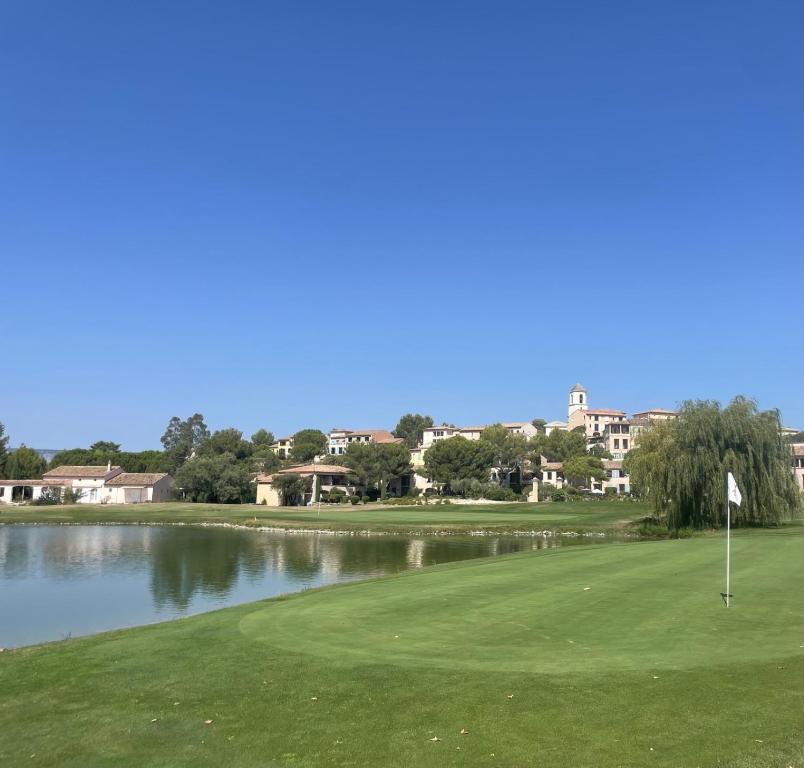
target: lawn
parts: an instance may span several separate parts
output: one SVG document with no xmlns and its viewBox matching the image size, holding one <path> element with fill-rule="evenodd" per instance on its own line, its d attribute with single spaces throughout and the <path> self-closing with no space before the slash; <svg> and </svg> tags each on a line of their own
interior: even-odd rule
<svg viewBox="0 0 804 768">
<path fill-rule="evenodd" d="M 495 531 L 592 530 L 621 529 L 631 521 L 648 514 L 648 506 L 628 501 L 587 500 L 578 502 L 465 505 L 384 506 L 380 504 L 358 505 L 322 505 L 321 509 L 304 507 L 273 508 L 256 505 L 225 505 L 180 503 L 119 505 L 29 506 L 0 508 L 0 523 L 36 522 L 51 523 L 81 523 L 122 522 L 227 523 L 295 528 L 308 528 L 353 531 L 426 532 L 443 531 L 462 532 L 482 530 Z"/>
<path fill-rule="evenodd" d="M 726 610 L 719 595 L 723 578 L 724 542 L 722 536 L 553 550 L 445 565 L 378 580 L 337 586 L 163 624 L 0 654 L 0 765 L 107 766 L 729 766 L 802 766 L 804 603 L 798 593 L 804 571 L 802 527 L 742 533 L 733 538 L 733 608 Z"/>
</svg>

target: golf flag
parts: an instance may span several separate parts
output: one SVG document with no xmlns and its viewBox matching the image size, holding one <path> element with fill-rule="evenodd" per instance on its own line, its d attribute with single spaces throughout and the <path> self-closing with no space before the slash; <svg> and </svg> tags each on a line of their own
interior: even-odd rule
<svg viewBox="0 0 804 768">
<path fill-rule="evenodd" d="M 728 474 L 728 501 L 735 503 L 739 507 L 742 499 L 740 491 L 734 478 L 730 471 Z"/>
</svg>

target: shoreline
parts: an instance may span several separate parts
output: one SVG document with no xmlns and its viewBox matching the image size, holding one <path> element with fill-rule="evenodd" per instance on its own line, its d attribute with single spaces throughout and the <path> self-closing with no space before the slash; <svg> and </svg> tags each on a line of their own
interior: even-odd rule
<svg viewBox="0 0 804 768">
<path fill-rule="evenodd" d="M 472 530 L 460 530 L 448 527 L 436 530 L 417 529 L 413 530 L 391 530 L 386 528 L 344 529 L 251 525 L 240 523 L 205 521 L 132 521 L 128 520 L 108 521 L 15 521 L 7 522 L 0 520 L 0 527 L 26 526 L 136 526 L 191 527 L 218 528 L 288 534 L 347 536 L 468 536 L 473 537 L 496 536 L 509 536 L 539 538 L 570 537 L 591 537 L 600 538 L 613 537 L 632 538 L 638 540 L 652 540 L 652 538 L 629 533 L 624 529 L 620 531 L 611 530 L 601 531 L 539 530 L 499 530 L 484 528 Z"/>
</svg>

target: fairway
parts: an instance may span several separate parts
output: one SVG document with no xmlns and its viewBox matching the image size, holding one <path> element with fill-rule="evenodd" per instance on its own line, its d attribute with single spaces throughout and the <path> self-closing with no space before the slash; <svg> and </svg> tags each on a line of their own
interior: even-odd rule
<svg viewBox="0 0 804 768">
<path fill-rule="evenodd" d="M 273 508 L 256 504 L 228 505 L 174 502 L 157 504 L 48 506 L 0 507 L 0 523 L 118 523 L 129 522 L 158 523 L 227 523 L 240 525 L 364 532 L 452 532 L 491 531 L 501 533 L 509 531 L 580 530 L 600 531 L 621 530 L 633 521 L 650 513 L 647 504 L 630 501 L 589 500 L 567 503 L 451 504 L 430 504 L 417 506 L 365 505 L 322 505 L 320 510 L 316 507 L 291 507 Z"/>
<path fill-rule="evenodd" d="M 747 768 L 801 766 L 804 648 L 804 607 L 797 589 L 804 573 L 802 528 L 741 533 L 734 537 L 734 607 L 727 610 L 721 600 L 723 536 L 572 548 L 445 565 L 373 581 L 336 586 L 172 622 L 0 654 L 0 765 L 91 766 L 549 766 L 686 766 Z"/>
</svg>

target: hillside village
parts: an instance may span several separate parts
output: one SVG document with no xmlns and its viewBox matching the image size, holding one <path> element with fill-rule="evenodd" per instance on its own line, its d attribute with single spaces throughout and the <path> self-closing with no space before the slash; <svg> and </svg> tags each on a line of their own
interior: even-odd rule
<svg viewBox="0 0 804 768">
<path fill-rule="evenodd" d="M 638 441 L 639 432 L 653 423 L 676 418 L 676 411 L 659 408 L 633 414 L 629 419 L 624 411 L 605 408 L 590 408 L 588 392 L 581 384 L 577 384 L 569 391 L 566 421 L 552 421 L 537 425 L 538 421 L 503 422 L 498 425 L 483 425 L 457 426 L 449 424 L 432 425 L 423 430 L 421 440 L 410 451 L 413 472 L 396 483 L 392 490 L 398 495 L 409 493 L 412 488 L 421 493 L 432 492 L 434 484 L 424 471 L 426 454 L 435 443 L 455 437 L 477 442 L 489 426 L 503 426 L 510 434 L 520 435 L 529 441 L 541 432 L 547 436 L 554 431 L 582 430 L 587 442 L 587 449 L 612 457 L 601 459 L 607 475 L 599 479 L 589 478 L 585 491 L 595 494 L 629 494 L 631 489 L 623 460 L 629 451 Z M 337 457 L 343 455 L 350 444 L 403 442 L 387 430 L 375 429 L 360 430 L 334 429 L 328 434 L 327 455 L 308 465 L 280 470 L 279 475 L 296 474 L 311 478 L 322 493 L 340 489 L 349 496 L 358 490 L 348 482 L 350 468 L 337 464 Z M 537 501 L 545 497 L 543 489 L 550 491 L 563 489 L 567 483 L 561 462 L 551 462 L 541 455 L 539 465 L 527 460 L 514 472 L 499 479 L 503 487 L 531 486 L 526 495 L 528 501 Z M 281 496 L 274 487 L 274 475 L 259 475 L 258 479 L 257 503 L 279 505 Z M 272 447 L 280 456 L 288 457 L 293 446 L 293 435 L 278 439 Z M 316 495 L 316 489 L 310 488 L 310 498 Z M 492 466 L 492 472 L 496 474 L 500 468 Z"/>
<path fill-rule="evenodd" d="M 623 410 L 593 407 L 587 389 L 578 383 L 568 391 L 566 420 L 545 422 L 539 419 L 483 425 L 432 424 L 430 418 L 413 439 L 385 429 L 334 428 L 325 434 L 312 429 L 272 440 L 252 455 L 253 469 L 246 481 L 251 488 L 252 501 L 265 506 L 301 505 L 324 501 L 357 503 L 387 497 L 425 498 L 447 492 L 457 501 L 561 500 L 565 493 L 624 496 L 632 492 L 626 457 L 639 443 L 641 433 L 652 426 L 678 418 L 676 411 L 658 407 L 629 415 Z M 105 464 L 59 464 L 33 478 L 0 479 L 0 503 L 42 503 L 50 499 L 82 503 L 119 504 L 166 501 L 176 497 L 196 501 L 186 482 L 178 484 L 169 471 L 129 472 L 110 460 Z M 445 479 L 429 467 L 427 457 L 434 446 L 458 438 L 474 445 L 507 442 L 517 448 L 508 459 L 487 460 L 488 467 L 480 474 L 467 471 L 465 477 Z M 599 462 L 597 471 L 581 477 L 567 478 L 564 461 L 545 455 L 538 446 L 557 442 L 557 438 L 572 433 L 575 446 Z M 396 466 L 383 479 L 369 478 L 355 463 L 355 457 L 381 447 L 397 455 Z M 791 458 L 798 489 L 804 492 L 804 442 L 791 443 Z M 311 433 L 320 439 L 319 447 L 305 453 L 293 449 L 296 441 Z M 202 475 L 206 466 L 193 448 L 186 461 Z M 783 428 L 786 437 L 797 434 L 795 429 Z M 224 430 L 212 436 L 211 443 L 219 436 L 235 430 Z M 221 451 L 237 451 L 237 446 L 226 445 Z M 181 467 L 176 476 L 182 481 Z"/>
</svg>

